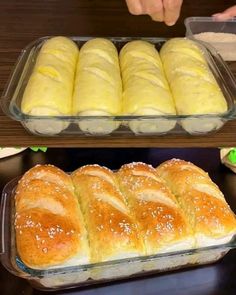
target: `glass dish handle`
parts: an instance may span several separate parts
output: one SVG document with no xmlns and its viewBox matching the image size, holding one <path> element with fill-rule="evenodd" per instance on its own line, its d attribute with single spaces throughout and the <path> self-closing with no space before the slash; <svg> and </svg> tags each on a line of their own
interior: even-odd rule
<svg viewBox="0 0 236 295">
<path fill-rule="evenodd" d="M 204 44 L 212 53 L 212 57 L 225 81 L 227 82 L 227 90 L 230 92 L 231 96 L 233 99 L 234 106 L 233 111 L 230 116 L 229 119 L 235 119 L 236 117 L 236 78 L 233 74 L 228 65 L 223 59 L 220 54 L 217 53 L 217 50 L 210 45 L 204 42 Z"/>
<path fill-rule="evenodd" d="M 7 194 L 6 192 L 2 194 L 2 197 L 0 209 L 0 255 L 3 255 L 5 252 L 5 228 L 7 214 L 6 213 L 6 206 Z"/>
<path fill-rule="evenodd" d="M 11 221 L 12 216 L 9 215 L 11 204 L 12 198 L 14 198 L 12 191 L 13 185 L 16 186 L 20 178 L 16 178 L 11 181 L 5 185 L 1 198 L 0 211 L 0 254 L 1 260 L 3 260 L 5 255 L 8 255 L 9 248 L 11 244 L 11 234 L 9 231 L 9 224 L 11 224 L 12 220 Z"/>
<path fill-rule="evenodd" d="M 32 51 L 29 51 L 29 52 L 25 49 L 24 48 L 19 56 L 12 71 L 6 84 L 7 85 L 4 90 L 0 101 L 1 106 L 4 113 L 9 116 L 12 117 L 12 115 L 10 111 L 10 104 L 15 94 L 15 92 L 19 83 L 19 80 L 21 80 L 24 74 L 27 67 L 27 61 L 30 57 L 32 55 Z M 23 71 L 21 70 L 24 69 Z"/>
</svg>

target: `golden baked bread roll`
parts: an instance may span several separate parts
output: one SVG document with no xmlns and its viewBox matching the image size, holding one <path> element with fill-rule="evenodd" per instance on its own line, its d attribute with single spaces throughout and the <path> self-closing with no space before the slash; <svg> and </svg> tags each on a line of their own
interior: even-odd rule
<svg viewBox="0 0 236 295">
<path fill-rule="evenodd" d="M 120 61 L 123 84 L 123 111 L 124 115 L 150 116 L 161 115 L 175 115 L 176 113 L 171 93 L 163 71 L 162 64 L 158 53 L 153 44 L 145 41 L 138 40 L 127 43 L 122 49 L 120 53 Z M 149 118 L 147 121 L 139 120 L 132 120 L 129 124 L 130 128 L 136 133 L 156 133 L 167 132 L 175 126 L 176 121 L 167 120 L 153 119 Z"/>
<path fill-rule="evenodd" d="M 156 254 L 162 252 L 176 251 L 193 248 L 194 244 L 192 233 L 187 221 L 174 196 L 160 178 L 154 168 L 144 163 L 133 163 L 129 164 L 123 165 L 117 173 L 117 175 L 121 189 L 126 198 L 131 210 L 134 214 L 137 222 L 139 231 L 144 240 L 146 251 L 146 255 Z"/>
<path fill-rule="evenodd" d="M 87 234 L 84 225 L 82 216 L 77 198 L 72 189 L 72 183 L 70 177 L 58 168 L 51 166 L 44 165 L 42 166 L 37 166 L 29 170 L 22 178 L 17 186 L 15 200 L 16 211 L 15 224 L 17 249 L 21 259 L 28 267 L 39 269 L 44 269 L 84 264 L 89 262 L 89 251 L 87 241 Z"/>
<path fill-rule="evenodd" d="M 47 164 L 49 165 L 37 165 L 33 168 L 27 171 L 21 179 L 18 184 L 18 189 L 22 186 L 27 186 L 30 181 L 33 180 L 41 180 L 49 182 L 62 187 L 65 187 L 73 193 L 74 192 L 74 188 L 73 183 L 70 176 L 60 169 L 56 167 L 53 165 Z"/>
<path fill-rule="evenodd" d="M 163 65 L 175 102 L 177 113 L 180 115 L 193 115 L 216 114 L 221 114 L 227 111 L 227 104 L 222 92 L 215 79 L 208 65 L 203 52 L 195 42 L 184 38 L 174 38 L 166 42 L 161 49 L 160 54 Z M 200 132 L 205 132 L 221 126 L 222 122 L 215 118 L 202 118 L 200 125 L 199 123 L 199 119 L 195 120 L 192 117 L 191 119 L 182 121 L 182 126 L 191 133 Z"/>
<path fill-rule="evenodd" d="M 89 239 L 91 258 L 92 263 L 119 259 L 144 255 L 143 245 L 138 234 L 136 225 L 131 213 L 128 208 L 116 182 L 113 172 L 106 168 L 96 165 L 89 165 L 81 168 L 72 173 L 72 177 L 76 192 L 80 201 L 82 210 L 84 216 Z"/>
<path fill-rule="evenodd" d="M 236 233 L 236 220 L 234 214 L 230 209 L 223 195 L 215 183 L 213 183 L 207 173 L 193 164 L 182 160 L 172 159 L 162 164 L 157 168 L 157 172 L 160 177 L 164 179 L 166 183 L 176 197 L 180 205 L 183 209 L 194 232 L 196 243 L 196 247 L 202 247 L 226 243 L 231 240 Z"/>
<path fill-rule="evenodd" d="M 37 116 L 58 116 L 71 115 L 72 111 L 72 99 L 74 83 L 75 71 L 79 52 L 76 44 L 68 38 L 64 37 L 55 37 L 46 41 L 43 45 L 39 53 L 31 76 L 25 89 L 21 105 L 22 111 L 26 114 Z M 29 126 L 38 132 L 47 133 L 57 133 L 66 128 L 68 124 L 54 120 L 49 123 L 42 121 L 37 121 L 34 126 Z"/>
<path fill-rule="evenodd" d="M 80 55 L 77 67 L 77 71 L 73 99 L 73 111 L 74 115 L 85 116 L 113 116 L 120 115 L 122 102 L 122 86 L 120 74 L 118 54 L 117 49 L 111 41 L 101 38 L 96 38 L 86 42 L 82 47 L 80 51 Z M 111 120 L 102 119 L 94 120 L 89 120 L 82 119 L 79 124 L 80 129 L 85 132 L 92 133 L 107 134 L 111 132 L 119 126 L 118 122 L 114 122 Z"/>
</svg>

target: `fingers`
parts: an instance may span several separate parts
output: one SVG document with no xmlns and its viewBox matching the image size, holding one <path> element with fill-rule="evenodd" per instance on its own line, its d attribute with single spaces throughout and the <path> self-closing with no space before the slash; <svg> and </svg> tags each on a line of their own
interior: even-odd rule
<svg viewBox="0 0 236 295">
<path fill-rule="evenodd" d="M 141 0 L 141 2 L 143 9 L 146 12 L 144 13 L 150 15 L 151 18 L 155 21 L 157 21 L 162 22 L 164 19 L 164 15 L 163 4 L 162 0 Z"/>
<path fill-rule="evenodd" d="M 236 5 L 234 6 L 233 6 L 225 10 L 224 12 L 215 14 L 213 16 L 216 20 L 220 20 L 221 21 L 226 20 L 228 19 L 236 16 Z"/>
<path fill-rule="evenodd" d="M 163 21 L 168 25 L 170 26 L 175 24 L 180 14 L 181 7 L 183 0 L 126 0 L 127 5 L 130 12 L 131 13 L 135 15 L 148 14 L 155 21 L 163 22 Z"/>
<path fill-rule="evenodd" d="M 126 0 L 127 5 L 130 13 L 136 15 L 140 15 L 145 14 L 150 15 L 153 20 L 158 21 L 163 21 L 163 7 L 162 0 Z"/>
<path fill-rule="evenodd" d="M 164 12 L 164 20 L 166 24 L 167 25 L 172 26 L 175 24 L 179 17 L 181 9 L 182 4 L 182 0 L 163 0 Z"/>
<path fill-rule="evenodd" d="M 139 15 L 143 14 L 143 9 L 141 4 L 141 0 L 126 0 L 127 5 L 130 13 L 134 15 Z"/>
</svg>

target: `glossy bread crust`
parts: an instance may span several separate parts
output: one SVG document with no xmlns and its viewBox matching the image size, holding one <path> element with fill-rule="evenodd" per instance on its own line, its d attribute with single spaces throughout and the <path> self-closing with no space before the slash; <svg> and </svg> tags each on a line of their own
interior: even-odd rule
<svg viewBox="0 0 236 295">
<path fill-rule="evenodd" d="M 42 269 L 67 265 L 76 265 L 81 263 L 81 261 L 88 262 L 89 253 L 87 242 L 87 236 L 82 216 L 77 198 L 73 192 L 74 190 L 70 176 L 59 169 L 51 165 L 38 165 L 27 172 L 19 182 L 15 195 L 16 215 L 15 219 L 16 239 L 18 252 L 21 258 L 29 267 Z"/>
<path fill-rule="evenodd" d="M 96 165 L 90 165 L 77 170 L 71 175 L 81 204 L 88 232 L 92 262 L 108 261 L 111 260 L 137 256 L 144 255 L 142 240 L 139 235 L 137 229 L 134 219 L 126 204 L 123 196 L 119 189 L 118 185 L 116 184 L 113 172 L 107 168 Z"/>
<path fill-rule="evenodd" d="M 160 178 L 153 167 L 143 163 L 133 163 L 129 164 L 123 165 L 117 173 L 117 177 L 120 185 L 130 207 L 130 210 L 134 213 L 139 230 L 145 242 L 146 252 L 147 255 L 154 254 L 161 252 L 165 252 L 179 250 L 180 246 L 182 250 L 192 248 L 194 244 L 192 233 L 187 221 L 174 196 Z"/>
<path fill-rule="evenodd" d="M 158 175 L 163 178 L 168 186 L 176 197 L 194 231 L 196 242 L 196 247 L 202 247 L 230 241 L 236 232 L 236 221 L 235 216 L 226 202 L 224 196 L 215 183 L 213 183 L 208 174 L 198 167 L 191 163 L 182 160 L 172 159 L 161 164 L 157 169 Z"/>
</svg>

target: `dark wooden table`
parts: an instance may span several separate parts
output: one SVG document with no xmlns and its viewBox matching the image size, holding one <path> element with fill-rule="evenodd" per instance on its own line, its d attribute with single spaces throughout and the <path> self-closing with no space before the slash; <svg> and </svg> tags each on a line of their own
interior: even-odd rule
<svg viewBox="0 0 236 295">
<path fill-rule="evenodd" d="M 184 36 L 185 30 L 183 20 L 189 16 L 208 16 L 216 12 L 221 11 L 234 4 L 236 0 L 229 0 L 225 1 L 219 0 L 210 1 L 200 0 L 196 1 L 188 0 L 183 0 L 184 3 L 180 20 L 174 27 L 168 27 L 163 24 L 152 22 L 148 16 L 131 16 L 128 12 L 124 0 L 40 0 L 0 0 L 0 94 L 3 89 L 19 53 L 29 42 L 43 36 L 52 35 L 62 35 L 121 36 L 150 36 L 163 37 Z M 144 147 L 170 147 L 174 146 L 179 147 L 196 146 L 194 147 L 231 146 L 236 145 L 236 121 L 231 121 L 219 132 L 208 137 L 193 137 L 177 135 L 176 136 L 154 137 L 117 137 L 111 140 L 110 137 L 99 138 L 87 137 L 75 137 L 40 138 L 28 134 L 24 129 L 19 122 L 14 121 L 6 117 L 0 110 L 0 146 L 25 146 L 40 145 L 65 147 L 78 146 L 87 147 L 94 146 L 101 147 L 108 146 L 125 147 L 129 146 Z M 236 74 L 236 63 L 230 65 L 232 69 Z"/>
<path fill-rule="evenodd" d="M 90 163 L 97 163 L 113 169 L 119 168 L 122 164 L 133 161 L 143 161 L 155 165 L 173 157 L 176 157 L 191 161 L 208 171 L 213 180 L 219 185 L 232 209 L 236 212 L 236 175 L 220 164 L 219 155 L 219 150 L 215 149 L 108 149 L 49 149 L 47 153 L 37 153 L 27 150 L 20 154 L 15 156 L 0 160 L 0 191 L 2 191 L 4 185 L 13 178 L 19 176 L 34 165 L 40 163 L 50 163 L 58 166 L 66 171 L 71 171 L 82 165 Z M 169 295 L 230 295 L 236 294 L 236 282 L 235 278 L 236 270 L 236 250 L 231 250 L 220 262 L 207 266 L 156 275 L 149 277 L 103 285 L 103 286 L 56 292 L 56 294 L 68 294 L 91 295 L 99 294 L 104 295 Z M 0 266 L 0 295 L 41 294 L 46 294 L 35 290 L 24 280 L 13 276 Z"/>
</svg>

